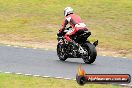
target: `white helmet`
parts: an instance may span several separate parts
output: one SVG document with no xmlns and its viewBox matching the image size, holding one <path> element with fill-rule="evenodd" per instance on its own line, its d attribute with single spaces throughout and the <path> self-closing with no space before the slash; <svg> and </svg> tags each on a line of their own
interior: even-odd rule
<svg viewBox="0 0 132 88">
<path fill-rule="evenodd" d="M 73 13 L 73 9 L 70 7 L 66 7 L 64 10 L 64 16 L 68 16 L 66 15 Z"/>
</svg>

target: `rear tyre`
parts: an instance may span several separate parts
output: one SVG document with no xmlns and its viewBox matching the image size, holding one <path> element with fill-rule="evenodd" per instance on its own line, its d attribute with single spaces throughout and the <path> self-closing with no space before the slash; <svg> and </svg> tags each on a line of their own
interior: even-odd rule
<svg viewBox="0 0 132 88">
<path fill-rule="evenodd" d="M 57 54 L 59 58 L 61 61 L 65 61 L 67 59 L 67 55 L 66 55 L 64 46 L 63 45 L 58 43 L 57 48 Z"/>
<path fill-rule="evenodd" d="M 84 57 L 83 58 L 83 59 L 86 64 L 90 64 L 94 62 L 96 58 L 97 54 L 97 53 L 96 49 L 94 45 L 90 43 L 86 43 L 85 45 L 85 49 L 86 48 L 88 52 L 88 56 Z"/>
</svg>

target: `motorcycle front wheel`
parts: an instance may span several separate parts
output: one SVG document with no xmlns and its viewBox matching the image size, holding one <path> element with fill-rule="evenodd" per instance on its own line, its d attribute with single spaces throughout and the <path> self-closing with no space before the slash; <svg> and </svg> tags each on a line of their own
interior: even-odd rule
<svg viewBox="0 0 132 88">
<path fill-rule="evenodd" d="M 65 50 L 63 45 L 58 43 L 57 48 L 57 54 L 59 58 L 61 61 L 65 61 L 67 58 L 67 54 L 66 56 Z"/>
</svg>

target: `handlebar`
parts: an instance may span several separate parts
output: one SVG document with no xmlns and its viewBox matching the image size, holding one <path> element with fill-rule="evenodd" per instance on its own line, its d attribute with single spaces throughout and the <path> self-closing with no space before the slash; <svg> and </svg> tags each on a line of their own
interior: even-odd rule
<svg viewBox="0 0 132 88">
<path fill-rule="evenodd" d="M 65 27 L 62 33 L 57 33 L 57 36 L 62 36 L 66 34 L 69 30 L 70 29 L 73 27 L 71 26 L 67 27 Z"/>
</svg>

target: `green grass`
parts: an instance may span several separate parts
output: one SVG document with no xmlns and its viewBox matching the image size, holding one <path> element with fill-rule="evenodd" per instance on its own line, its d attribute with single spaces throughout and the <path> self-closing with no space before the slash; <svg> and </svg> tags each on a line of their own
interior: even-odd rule
<svg viewBox="0 0 132 88">
<path fill-rule="evenodd" d="M 61 87 L 66 88 L 120 88 L 120 86 L 109 85 L 107 84 L 108 85 L 94 84 L 96 85 L 91 84 L 87 84 L 83 86 L 78 85 L 76 82 L 77 81 L 69 80 L 60 79 L 48 78 L 32 77 L 28 76 L 18 75 L 10 74 L 6 74 L 0 73 L 0 88 L 63 88 Z"/>
<path fill-rule="evenodd" d="M 21 42 L 25 42 L 30 41 L 35 42 L 56 41 L 56 33 L 58 30 L 61 24 L 64 17 L 63 16 L 63 10 L 66 6 L 70 6 L 74 8 L 75 12 L 76 13 L 81 16 L 83 20 L 88 26 L 92 33 L 92 35 L 90 38 L 91 42 L 97 39 L 99 40 L 99 47 L 104 48 L 108 50 L 116 50 L 117 52 L 120 50 L 124 50 L 122 54 L 131 54 L 132 46 L 132 0 L 0 0 L 0 42 L 6 40 L 10 42 L 10 41 Z"/>
</svg>

